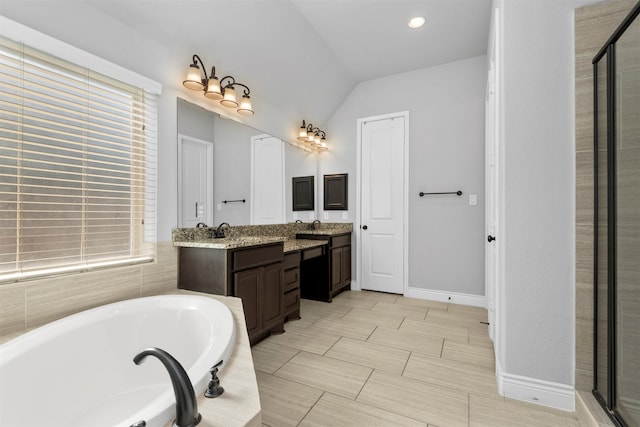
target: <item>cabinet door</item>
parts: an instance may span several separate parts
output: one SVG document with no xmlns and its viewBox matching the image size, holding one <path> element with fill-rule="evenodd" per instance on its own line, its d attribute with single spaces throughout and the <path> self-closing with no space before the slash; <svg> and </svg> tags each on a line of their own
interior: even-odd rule
<svg viewBox="0 0 640 427">
<path fill-rule="evenodd" d="M 351 280 L 351 268 L 352 264 L 351 259 L 351 246 L 346 246 L 342 248 L 342 284 L 350 284 Z"/>
<path fill-rule="evenodd" d="M 262 306 L 261 302 L 262 282 L 262 268 L 255 268 L 234 274 L 235 291 L 234 295 L 242 299 L 243 306 L 247 330 L 250 337 L 262 329 Z"/>
<path fill-rule="evenodd" d="M 263 272 L 263 277 L 262 311 L 263 329 L 268 329 L 281 321 L 284 315 L 284 284 L 282 265 L 279 263 L 264 267 Z"/>
<path fill-rule="evenodd" d="M 331 250 L 330 256 L 331 260 L 331 291 L 339 288 L 342 283 L 342 266 L 343 248 L 335 248 Z"/>
</svg>

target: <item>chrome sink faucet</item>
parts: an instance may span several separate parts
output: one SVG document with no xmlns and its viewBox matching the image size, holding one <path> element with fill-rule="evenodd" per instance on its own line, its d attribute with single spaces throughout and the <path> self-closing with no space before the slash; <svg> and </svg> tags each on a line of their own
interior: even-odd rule
<svg viewBox="0 0 640 427">
<path fill-rule="evenodd" d="M 224 238 L 225 236 L 225 232 L 223 228 L 224 227 L 228 229 L 230 229 L 231 226 L 226 222 L 223 222 L 217 227 L 214 233 L 214 237 L 217 238 Z"/>
<path fill-rule="evenodd" d="M 194 389 L 186 372 L 180 363 L 167 352 L 156 347 L 152 347 L 144 350 L 135 356 L 133 360 L 137 366 L 149 355 L 153 356 L 160 360 L 168 372 L 171 380 L 174 391 L 176 403 L 176 418 L 173 424 L 174 427 L 195 427 L 201 420 L 201 416 L 198 411 Z"/>
</svg>

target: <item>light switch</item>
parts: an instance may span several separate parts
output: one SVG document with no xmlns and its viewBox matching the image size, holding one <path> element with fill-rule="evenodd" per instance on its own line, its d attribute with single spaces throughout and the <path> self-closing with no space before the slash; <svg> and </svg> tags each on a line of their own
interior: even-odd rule
<svg viewBox="0 0 640 427">
<path fill-rule="evenodd" d="M 469 197 L 469 205 L 475 206 L 476 204 L 477 206 L 477 195 L 475 194 L 470 194 Z"/>
</svg>

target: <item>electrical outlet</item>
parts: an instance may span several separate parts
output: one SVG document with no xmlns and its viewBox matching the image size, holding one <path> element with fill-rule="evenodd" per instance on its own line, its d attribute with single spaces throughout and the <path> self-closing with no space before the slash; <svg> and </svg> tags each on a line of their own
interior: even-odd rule
<svg viewBox="0 0 640 427">
<path fill-rule="evenodd" d="M 328 220 L 329 218 L 329 212 L 326 212 L 326 210 L 323 214 L 323 218 L 324 220 Z"/>
<path fill-rule="evenodd" d="M 344 220 L 348 220 L 348 212 L 343 212 L 342 215 L 342 219 Z"/>
<path fill-rule="evenodd" d="M 222 210 L 222 205 L 223 204 L 219 203 L 217 205 L 217 210 L 220 211 Z"/>
<path fill-rule="evenodd" d="M 475 206 L 476 204 L 477 206 L 477 195 L 475 194 L 470 194 L 469 197 L 469 205 Z"/>
<path fill-rule="evenodd" d="M 298 218 L 298 212 L 293 212 L 293 220 L 297 220 Z"/>
</svg>

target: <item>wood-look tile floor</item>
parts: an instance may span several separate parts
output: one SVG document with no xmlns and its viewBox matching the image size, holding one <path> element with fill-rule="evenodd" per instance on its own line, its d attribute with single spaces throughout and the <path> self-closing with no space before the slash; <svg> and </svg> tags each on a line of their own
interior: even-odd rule
<svg viewBox="0 0 640 427">
<path fill-rule="evenodd" d="M 301 320 L 286 322 L 284 334 L 271 336 L 252 348 L 262 408 L 262 425 L 271 427 L 292 426 L 440 426 L 473 426 L 502 427 L 547 426 L 552 427 L 581 426 L 574 414 L 504 398 L 498 394 L 495 376 L 493 347 L 488 335 L 486 309 L 408 298 L 385 293 L 347 291 L 336 297 L 331 304 L 307 300 L 301 302 Z"/>
</svg>

